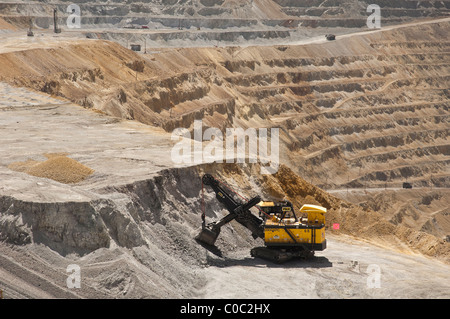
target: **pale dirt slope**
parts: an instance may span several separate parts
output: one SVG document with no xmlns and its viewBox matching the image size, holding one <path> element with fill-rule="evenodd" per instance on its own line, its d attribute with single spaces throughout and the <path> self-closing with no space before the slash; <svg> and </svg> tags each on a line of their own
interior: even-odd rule
<svg viewBox="0 0 450 319">
<path fill-rule="evenodd" d="M 1 244 L 2 257 L 0 261 L 3 276 L 0 283 L 6 298 L 117 298 L 192 297 L 197 298 L 220 297 L 281 297 L 288 298 L 397 297 L 446 298 L 448 266 L 436 259 L 448 259 L 448 245 L 422 233 L 412 232 L 410 236 L 421 236 L 419 242 L 403 237 L 402 229 L 392 226 L 387 234 L 382 228 L 388 226 L 377 213 L 346 204 L 298 178 L 285 166 L 278 174 L 261 179 L 257 177 L 258 167 L 231 165 L 160 170 L 167 166 L 168 135 L 134 122 L 120 121 L 50 99 L 52 105 L 40 106 L 29 102 L 3 109 L 3 147 L 10 147 L 9 156 L 2 159 L 1 212 L 1 234 L 6 242 Z M 245 229 L 234 223 L 224 228 L 217 245 L 224 256 L 219 257 L 202 248 L 193 239 L 200 226 L 200 177 L 204 171 L 216 174 L 246 196 L 259 193 L 268 198 L 288 196 L 297 206 L 305 202 L 319 203 L 329 208 L 327 223 L 341 222 L 341 230 L 330 236 L 329 249 L 318 254 L 316 259 L 308 262 L 294 262 L 284 268 L 262 261 L 249 259 L 250 248 L 261 243 L 253 241 Z M 95 173 L 81 184 L 68 185 L 7 170 L 7 163 L 27 158 L 45 158 L 42 154 L 64 152 L 95 169 Z M 81 289 L 71 290 L 66 287 L 66 267 L 71 264 L 80 264 L 83 278 Z M 368 289 L 366 268 L 374 262 L 382 268 L 381 289 Z M 217 218 L 225 212 L 219 208 L 211 192 L 206 190 L 208 218 Z M 41 93 L 27 92 L 21 89 L 16 92 L 24 101 L 26 96 L 38 103 L 41 96 L 48 104 L 49 97 Z M 291 285 L 292 280 L 307 280 L 308 286 L 300 291 Z M 417 275 L 431 270 L 434 275 L 426 280 L 417 281 Z M 354 260 L 359 262 L 360 270 L 351 269 Z M 9 98 L 15 97 L 15 90 L 9 87 Z M 368 242 L 355 242 L 356 238 L 364 239 Z M 420 251 L 434 258 L 420 256 Z M 31 141 L 24 137 L 34 135 Z M 372 228 L 381 226 L 378 232 Z M 340 233 L 357 237 L 346 237 Z M 63 131 L 70 131 L 70 137 Z"/>
<path fill-rule="evenodd" d="M 0 57 L 2 81 L 0 99 L 0 177 L 0 286 L 6 298 L 206 298 L 210 297 L 357 298 L 448 298 L 450 245 L 442 239 L 442 229 L 433 228 L 410 225 L 412 213 L 390 215 L 375 211 L 370 201 L 362 207 L 335 197 L 312 184 L 329 183 L 331 187 L 350 185 L 362 186 L 367 180 L 380 185 L 396 186 L 408 175 L 417 185 L 425 185 L 431 172 L 437 185 L 448 186 L 448 43 L 442 40 L 450 25 L 442 21 L 409 28 L 400 28 L 307 46 L 287 46 L 236 48 L 167 49 L 147 56 L 136 54 L 112 42 L 54 38 L 50 45 L 10 42 Z M 222 257 L 209 252 L 193 240 L 200 227 L 201 195 L 200 178 L 204 172 L 213 173 L 248 197 L 258 194 L 268 198 L 289 198 L 297 207 L 306 202 L 327 207 L 327 232 L 330 236 L 329 248 L 309 262 L 296 261 L 284 267 L 249 258 L 249 250 L 257 244 L 239 224 L 233 223 L 224 228 L 218 241 Z M 198 116 L 211 126 L 223 128 L 237 125 L 245 127 L 280 126 L 284 128 L 282 152 L 284 166 L 274 176 L 261 176 L 258 165 L 206 165 L 176 168 L 170 160 L 170 132 L 177 127 L 189 127 Z M 51 153 L 62 153 L 95 171 L 78 184 L 66 184 L 8 169 L 9 164 L 31 160 L 41 162 Z M 68 290 L 66 267 L 74 263 L 80 265 L 83 278 L 81 290 Z M 206 190 L 208 220 L 220 218 L 225 212 L 217 203 L 212 192 Z M 374 289 L 367 288 L 367 267 L 374 264 L 381 268 L 381 287 Z M 431 210 L 446 202 L 426 194 L 420 202 Z M 291 282 L 308 282 L 306 289 L 299 290 Z M 341 225 L 339 232 L 331 229 L 333 222 Z M 435 218 L 445 226 L 445 214 Z"/>
</svg>

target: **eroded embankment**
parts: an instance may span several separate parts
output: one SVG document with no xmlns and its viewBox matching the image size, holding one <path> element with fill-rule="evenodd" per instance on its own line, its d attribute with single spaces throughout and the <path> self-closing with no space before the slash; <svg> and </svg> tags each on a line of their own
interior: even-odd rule
<svg viewBox="0 0 450 319">
<path fill-rule="evenodd" d="M 343 234 L 405 252 L 414 251 L 449 263 L 450 244 L 429 234 L 393 224 L 387 221 L 378 213 L 341 200 L 312 185 L 293 173 L 289 168 L 282 166 L 277 174 L 264 176 L 255 174 L 259 169 L 256 165 L 240 166 L 233 164 L 221 165 L 211 164 L 197 167 L 164 170 L 151 179 L 130 184 L 103 189 L 88 202 L 71 202 L 49 203 L 27 202 L 3 195 L 0 199 L 0 228 L 1 240 L 17 245 L 42 244 L 62 256 L 81 255 L 90 260 L 99 253 L 119 249 L 126 250 L 133 260 L 126 261 L 120 271 L 131 277 L 130 269 L 138 265 L 144 267 L 148 280 L 156 285 L 162 280 L 168 281 L 165 292 L 153 292 L 152 296 L 195 296 L 195 285 L 201 285 L 203 279 L 195 274 L 195 268 L 225 257 L 236 250 L 250 248 L 263 243 L 259 240 L 255 241 L 246 229 L 233 222 L 222 229 L 217 245 L 222 257 L 207 251 L 193 239 L 201 225 L 202 186 L 201 177 L 203 173 L 208 172 L 225 181 L 246 198 L 260 194 L 264 198 L 286 198 L 292 201 L 297 210 L 304 203 L 319 204 L 328 209 L 326 223 L 328 233 Z M 213 192 L 205 188 L 205 202 L 208 221 L 216 220 L 227 212 L 218 203 Z M 340 230 L 332 230 L 332 223 L 340 223 Z M 188 284 L 189 280 L 193 281 L 193 285 Z"/>
</svg>

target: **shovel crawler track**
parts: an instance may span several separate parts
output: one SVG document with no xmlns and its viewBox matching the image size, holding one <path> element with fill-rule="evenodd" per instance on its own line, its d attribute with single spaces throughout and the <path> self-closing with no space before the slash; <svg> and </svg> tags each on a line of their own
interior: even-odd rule
<svg viewBox="0 0 450 319">
<path fill-rule="evenodd" d="M 265 259 L 270 260 L 276 263 L 283 263 L 295 258 L 306 259 L 312 258 L 315 252 L 310 250 L 305 247 L 288 248 L 262 247 L 256 247 L 251 250 L 251 257 L 257 257 Z"/>
</svg>

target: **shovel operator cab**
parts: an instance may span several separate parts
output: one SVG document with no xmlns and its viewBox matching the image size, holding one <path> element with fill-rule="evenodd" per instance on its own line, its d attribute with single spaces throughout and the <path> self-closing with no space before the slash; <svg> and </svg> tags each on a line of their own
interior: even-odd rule
<svg viewBox="0 0 450 319">
<path fill-rule="evenodd" d="M 235 220 L 252 232 L 253 238 L 263 238 L 265 246 L 253 248 L 250 252 L 252 256 L 271 260 L 280 263 L 296 257 L 305 258 L 313 257 L 315 250 L 322 250 L 326 249 L 325 228 L 325 218 L 326 208 L 314 205 L 303 205 L 300 210 L 301 216 L 297 216 L 292 205 L 289 201 L 263 201 L 257 196 L 247 201 L 225 184 L 209 174 L 205 174 L 202 179 L 202 183 L 211 187 L 216 192 L 216 197 L 227 209 L 230 213 L 218 221 L 206 225 L 205 218 L 205 211 L 202 212 L 202 230 L 195 240 L 213 246 L 219 235 L 221 227 L 233 220 Z M 259 216 L 254 215 L 250 210 L 253 206 L 259 210 Z M 236 195 L 240 196 L 244 200 L 239 200 Z"/>
</svg>

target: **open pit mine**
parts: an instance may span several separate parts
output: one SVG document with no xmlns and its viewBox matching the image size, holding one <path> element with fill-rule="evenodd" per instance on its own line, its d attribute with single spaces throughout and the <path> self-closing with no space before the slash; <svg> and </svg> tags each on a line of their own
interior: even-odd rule
<svg viewBox="0 0 450 319">
<path fill-rule="evenodd" d="M 57 1 L 16 1 L 0 2 L 0 297 L 7 299 L 102 298 L 193 299 L 287 299 L 397 298 L 444 299 L 450 297 L 450 1 L 262 0 L 225 0 Z"/>
</svg>

